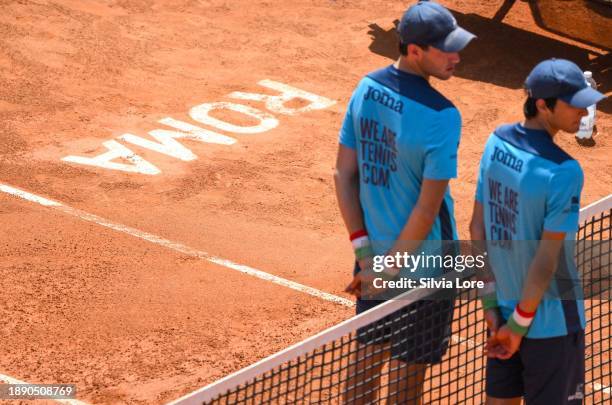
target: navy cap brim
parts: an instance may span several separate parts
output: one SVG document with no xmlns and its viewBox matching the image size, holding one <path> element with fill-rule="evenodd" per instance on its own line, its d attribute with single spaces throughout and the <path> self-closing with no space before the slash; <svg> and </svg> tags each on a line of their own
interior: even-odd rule
<svg viewBox="0 0 612 405">
<path fill-rule="evenodd" d="M 476 36 L 468 31 L 460 27 L 457 27 L 451 32 L 442 40 L 432 44 L 436 48 L 444 52 L 458 52 L 465 48 Z"/>
<path fill-rule="evenodd" d="M 598 91 L 588 86 L 570 95 L 565 96 L 561 96 L 558 98 L 574 107 L 579 108 L 586 108 L 597 103 L 607 97 Z"/>
</svg>

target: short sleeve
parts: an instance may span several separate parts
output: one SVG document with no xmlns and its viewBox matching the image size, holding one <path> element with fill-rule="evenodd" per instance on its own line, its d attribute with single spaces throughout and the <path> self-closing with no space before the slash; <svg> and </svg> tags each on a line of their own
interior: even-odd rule
<svg viewBox="0 0 612 405">
<path fill-rule="evenodd" d="M 353 102 L 355 95 L 354 93 L 349 103 L 340 132 L 339 137 L 339 143 L 342 145 L 352 149 L 356 149 L 356 135 L 354 130 L 353 111 Z"/>
<path fill-rule="evenodd" d="M 461 127 L 461 118 L 457 109 L 453 107 L 445 109 L 439 113 L 439 119 L 432 123 L 427 141 L 426 153 L 425 155 L 423 176 L 428 179 L 437 180 L 445 180 L 457 177 L 457 153 L 460 139 Z"/>
<path fill-rule="evenodd" d="M 546 211 L 544 225 L 544 230 L 552 232 L 558 232 L 573 233 L 577 232 L 578 227 L 580 204 L 580 196 L 583 184 L 583 172 L 577 161 L 573 160 L 568 160 L 557 167 L 550 177 L 546 201 Z"/>
</svg>

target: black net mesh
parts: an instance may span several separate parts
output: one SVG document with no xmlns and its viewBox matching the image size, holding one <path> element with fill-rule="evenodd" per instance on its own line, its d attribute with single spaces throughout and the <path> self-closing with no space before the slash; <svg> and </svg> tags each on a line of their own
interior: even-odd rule
<svg viewBox="0 0 612 405">
<path fill-rule="evenodd" d="M 211 396 L 217 389 L 206 389 L 189 398 L 189 403 L 222 404 L 357 403 L 412 403 L 418 396 L 423 404 L 484 404 L 485 356 L 483 352 L 486 333 L 476 289 L 452 291 L 452 296 L 438 297 L 434 300 L 412 302 L 404 300 L 401 308 L 377 318 L 364 326 L 348 328 L 326 340 L 326 333 L 314 349 L 276 365 L 245 382 L 244 377 L 236 376 L 236 385 L 226 383 L 222 392 Z M 576 253 L 577 265 L 590 291 L 585 291 L 587 324 L 586 337 L 586 369 L 585 404 L 609 404 L 612 399 L 612 379 L 609 343 L 612 332 L 609 294 L 601 294 L 610 288 L 610 263 L 612 232 L 611 221 L 612 211 L 608 200 L 604 210 L 587 219 L 579 229 Z M 382 308 L 378 307 L 370 312 L 375 313 Z"/>
<path fill-rule="evenodd" d="M 576 262 L 585 280 L 590 280 L 585 285 L 585 301 L 587 325 L 586 336 L 586 366 L 585 403 L 602 404 L 612 402 L 612 363 L 610 349 L 610 342 L 612 334 L 612 320 L 610 295 L 612 242 L 612 210 L 608 209 L 589 218 L 585 224 L 580 227 L 577 237 Z"/>
</svg>

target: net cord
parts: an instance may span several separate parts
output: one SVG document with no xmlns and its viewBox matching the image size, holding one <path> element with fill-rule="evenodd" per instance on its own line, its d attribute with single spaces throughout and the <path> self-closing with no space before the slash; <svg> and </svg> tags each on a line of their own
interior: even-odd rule
<svg viewBox="0 0 612 405">
<path fill-rule="evenodd" d="M 579 217 L 579 223 L 582 224 L 587 221 L 600 214 L 605 213 L 612 209 L 612 194 L 609 195 L 581 209 Z"/>
</svg>

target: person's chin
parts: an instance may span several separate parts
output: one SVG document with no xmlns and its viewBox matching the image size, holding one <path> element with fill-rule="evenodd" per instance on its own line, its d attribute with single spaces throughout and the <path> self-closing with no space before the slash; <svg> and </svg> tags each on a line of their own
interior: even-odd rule
<svg viewBox="0 0 612 405">
<path fill-rule="evenodd" d="M 454 72 L 454 70 L 450 70 L 449 72 L 448 70 L 441 73 L 434 75 L 437 79 L 443 80 L 447 80 L 451 78 L 453 76 Z"/>
</svg>

